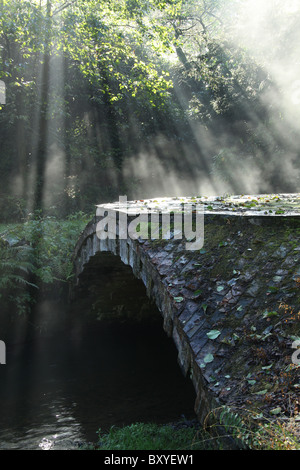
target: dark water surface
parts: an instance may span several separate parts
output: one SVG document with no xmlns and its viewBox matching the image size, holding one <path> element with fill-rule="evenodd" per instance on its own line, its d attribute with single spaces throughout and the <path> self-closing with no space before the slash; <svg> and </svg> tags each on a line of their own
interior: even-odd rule
<svg viewBox="0 0 300 470">
<path fill-rule="evenodd" d="M 163 423 L 179 420 L 182 414 L 189 418 L 195 418 L 193 408 L 195 395 L 191 380 L 184 378 L 177 363 L 177 352 L 172 340 L 168 338 L 162 327 L 162 320 L 158 314 L 155 321 L 126 324 L 115 322 L 108 324 L 95 319 L 87 321 L 84 315 L 74 318 L 65 312 L 60 312 L 52 318 L 64 318 L 63 328 L 58 319 L 45 327 L 46 333 L 38 333 L 29 341 L 7 345 L 7 364 L 0 367 L 0 449 L 69 449 L 76 448 L 79 442 L 96 442 L 99 427 L 104 431 L 113 425 L 120 426 L 140 421 Z M 48 310 L 58 309 L 55 303 Z"/>
</svg>

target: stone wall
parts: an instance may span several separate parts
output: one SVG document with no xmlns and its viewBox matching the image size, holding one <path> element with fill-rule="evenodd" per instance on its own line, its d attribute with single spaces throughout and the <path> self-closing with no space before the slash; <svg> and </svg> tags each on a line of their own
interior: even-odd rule
<svg viewBox="0 0 300 470">
<path fill-rule="evenodd" d="M 90 222 L 79 239 L 74 254 L 74 263 L 77 283 L 90 259 L 100 252 L 110 252 L 119 257 L 125 265 L 131 266 L 134 275 L 143 281 L 149 297 L 154 300 L 164 319 L 164 330 L 174 339 L 178 352 L 178 362 L 184 374 L 190 376 L 196 392 L 195 412 L 202 424 L 211 411 L 224 404 L 270 417 L 280 415 L 291 416 L 297 399 L 298 365 L 292 363 L 293 343 L 299 335 L 300 305 L 300 247 L 299 243 L 300 225 L 298 213 L 260 214 L 215 211 L 205 210 L 205 240 L 203 248 L 196 251 L 186 251 L 186 240 L 151 240 L 113 239 L 99 240 L 96 230 L 99 217 Z M 283 381 L 284 373 L 289 375 L 288 384 Z"/>
</svg>

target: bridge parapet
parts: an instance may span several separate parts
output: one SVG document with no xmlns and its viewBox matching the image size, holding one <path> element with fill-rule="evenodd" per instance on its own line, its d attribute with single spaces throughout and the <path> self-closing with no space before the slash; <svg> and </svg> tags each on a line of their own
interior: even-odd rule
<svg viewBox="0 0 300 470">
<path fill-rule="evenodd" d="M 174 238 L 174 227 L 171 222 L 171 239 L 120 237 L 120 212 L 124 214 L 124 208 L 117 203 L 98 206 L 100 215 L 90 222 L 82 234 L 76 246 L 74 257 L 76 282 L 80 282 L 80 276 L 91 259 L 98 253 L 110 252 L 119 257 L 124 264 L 131 266 L 134 275 L 143 281 L 149 297 L 154 300 L 164 319 L 164 330 L 174 339 L 178 352 L 178 361 L 184 374 L 190 376 L 196 392 L 195 411 L 202 424 L 210 411 L 223 404 L 235 408 L 243 407 L 272 418 L 272 410 L 280 408 L 280 413 L 291 416 L 290 405 L 279 397 L 278 390 L 283 387 L 275 380 L 289 368 L 290 379 L 289 404 L 294 396 L 296 401 L 299 365 L 292 362 L 292 347 L 299 334 L 297 322 L 300 318 L 300 241 L 299 195 L 263 195 L 220 198 L 174 198 L 145 201 L 131 201 L 127 207 L 127 228 L 141 208 L 151 214 L 167 212 L 180 213 L 183 205 L 203 206 L 204 228 L 204 244 L 197 250 L 186 250 L 186 238 Z M 103 222 L 108 213 L 116 215 L 116 236 L 109 237 L 109 227 L 104 228 Z"/>
</svg>

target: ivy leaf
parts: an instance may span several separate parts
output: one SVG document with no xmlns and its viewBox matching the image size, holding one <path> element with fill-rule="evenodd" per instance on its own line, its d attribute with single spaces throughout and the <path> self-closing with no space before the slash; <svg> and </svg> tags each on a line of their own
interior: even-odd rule
<svg viewBox="0 0 300 470">
<path fill-rule="evenodd" d="M 248 380 L 248 384 L 250 385 L 254 385 L 256 382 L 256 380 Z"/>
<path fill-rule="evenodd" d="M 207 354 L 204 358 L 204 362 L 207 364 L 213 362 L 214 358 L 213 354 Z"/>
<path fill-rule="evenodd" d="M 278 408 L 275 408 L 271 410 L 270 409 L 270 414 L 275 415 L 276 415 L 280 414 L 282 410 L 281 411 L 281 407 L 276 407 Z"/>
<path fill-rule="evenodd" d="M 212 340 L 213 340 L 219 337 L 221 333 L 219 330 L 211 330 L 211 331 L 207 333 L 208 338 Z"/>
<path fill-rule="evenodd" d="M 256 395 L 265 395 L 266 394 L 268 390 L 267 389 L 263 389 L 265 390 L 262 390 L 258 392 L 256 392 Z"/>
<path fill-rule="evenodd" d="M 263 312 L 263 318 L 269 318 L 274 316 L 278 316 L 279 315 L 278 312 L 274 311 L 268 312 L 270 311 L 265 310 L 267 311 Z"/>
<path fill-rule="evenodd" d="M 196 291 L 195 290 L 194 295 L 195 297 L 200 296 L 202 294 L 202 290 L 200 289 Z"/>
</svg>

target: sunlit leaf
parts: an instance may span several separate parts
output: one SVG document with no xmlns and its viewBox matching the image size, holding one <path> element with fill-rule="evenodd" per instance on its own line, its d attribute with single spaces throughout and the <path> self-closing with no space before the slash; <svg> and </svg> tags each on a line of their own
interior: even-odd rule
<svg viewBox="0 0 300 470">
<path fill-rule="evenodd" d="M 204 361 L 206 364 L 209 363 L 213 362 L 214 358 L 213 354 L 208 354 L 204 357 Z"/>
<path fill-rule="evenodd" d="M 219 337 L 221 333 L 219 330 L 211 330 L 211 331 L 207 333 L 208 338 L 213 340 Z"/>
</svg>

